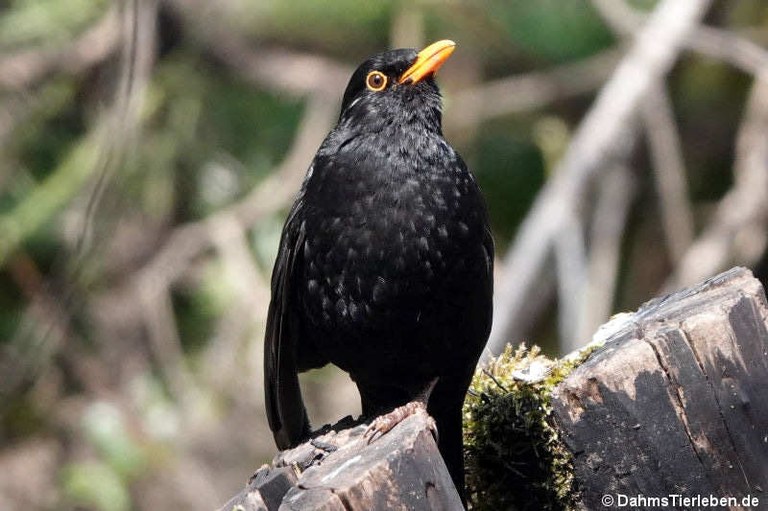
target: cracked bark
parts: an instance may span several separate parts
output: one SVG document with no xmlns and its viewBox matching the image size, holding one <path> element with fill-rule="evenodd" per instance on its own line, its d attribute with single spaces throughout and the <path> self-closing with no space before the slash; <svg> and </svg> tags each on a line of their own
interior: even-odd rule
<svg viewBox="0 0 768 511">
<path fill-rule="evenodd" d="M 405 419 L 390 431 L 370 444 L 362 437 L 366 425 L 350 426 L 349 421 L 342 421 L 329 432 L 295 448 L 278 454 L 270 467 L 266 464 L 253 475 L 245 489 L 222 507 L 219 511 L 310 510 L 368 511 L 381 510 L 456 510 L 463 509 L 460 499 L 438 450 L 426 414 L 416 414 Z"/>
<path fill-rule="evenodd" d="M 599 509 L 603 494 L 664 497 L 669 495 L 733 497 L 758 496 L 768 487 L 768 369 L 768 309 L 763 288 L 747 269 L 735 268 L 696 286 L 646 303 L 638 312 L 628 315 L 624 326 L 556 388 L 553 398 L 554 419 L 574 457 L 575 475 L 585 509 Z"/>
</svg>

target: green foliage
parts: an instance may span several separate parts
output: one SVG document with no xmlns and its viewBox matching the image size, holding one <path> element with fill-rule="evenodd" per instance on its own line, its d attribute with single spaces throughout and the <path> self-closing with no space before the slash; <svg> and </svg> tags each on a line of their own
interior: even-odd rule
<svg viewBox="0 0 768 511">
<path fill-rule="evenodd" d="M 163 217 L 174 209 L 186 220 L 202 218 L 241 197 L 266 176 L 283 157 L 293 138 L 302 110 L 302 104 L 295 100 L 288 101 L 257 89 L 231 76 L 222 76 L 218 71 L 196 60 L 198 56 L 182 51 L 157 68 L 152 86 L 146 114 L 147 120 L 138 152 L 132 155 L 129 175 L 134 186 L 126 187 L 123 192 L 130 197 L 139 197 L 139 204 L 156 216 Z"/>
<path fill-rule="evenodd" d="M 83 119 L 85 112 L 76 102 L 77 88 L 71 80 L 55 80 L 38 92 L 34 101 L 29 104 L 31 110 L 28 121 L 21 126 L 11 145 L 11 151 L 18 151 L 23 170 L 28 170 L 32 178 L 37 181 L 44 179 L 56 166 L 63 154 L 87 130 Z"/>
<path fill-rule="evenodd" d="M 205 266 L 202 276 L 201 285 L 197 287 L 178 290 L 173 296 L 173 304 L 178 319 L 179 336 L 186 353 L 195 354 L 206 346 L 212 334 L 216 319 L 223 315 L 232 301 L 234 290 L 225 268 L 220 264 L 212 263 Z"/>
<path fill-rule="evenodd" d="M 477 150 L 471 163 L 487 201 L 491 205 L 490 210 L 491 222 L 499 245 L 503 247 L 512 236 L 518 224 L 524 217 L 537 191 L 544 183 L 544 171 L 541 153 L 534 144 L 520 136 L 515 136 L 507 130 L 498 129 L 490 130 L 478 143 Z"/>
<path fill-rule="evenodd" d="M 114 470 L 105 463 L 97 462 L 85 462 L 72 464 L 64 468 L 61 473 L 61 483 L 63 492 L 67 500 L 75 506 L 79 506 L 100 511 L 126 511 L 131 508 L 128 490 L 124 482 Z"/>
<path fill-rule="evenodd" d="M 113 405 L 106 402 L 97 402 L 90 406 L 82 420 L 83 428 L 87 440 L 95 447 L 111 469 L 120 477 L 127 480 L 136 475 L 145 467 L 147 460 L 141 448 L 130 435 L 126 427 L 125 421 L 120 410 Z"/>
<path fill-rule="evenodd" d="M 148 451 L 132 437 L 127 428 L 125 418 L 120 409 L 110 403 L 97 401 L 88 407 L 82 419 L 82 428 L 85 439 L 93 446 L 100 459 L 70 463 L 60 471 L 60 486 L 65 499 L 73 505 L 101 511 L 124 511 L 132 508 L 129 490 L 130 483 L 147 469 L 149 460 Z"/>
<path fill-rule="evenodd" d="M 301 0 L 289 2 L 274 0 L 262 2 L 255 10 L 250 3 L 243 3 L 243 9 L 237 12 L 238 19 L 234 22 L 243 25 L 248 21 L 248 29 L 258 31 L 262 36 L 291 39 L 295 45 L 302 46 L 310 45 L 327 49 L 359 48 L 368 45 L 372 51 L 386 43 L 388 32 L 388 19 L 393 7 L 398 2 L 390 1 L 326 0 Z M 371 43 L 378 40 L 378 46 Z"/>
<path fill-rule="evenodd" d="M 464 408 L 465 452 L 467 463 L 467 484 L 472 508 L 478 510 L 512 509 L 523 510 L 553 510 L 570 509 L 575 505 L 578 495 L 573 483 L 572 455 L 560 437 L 552 421 L 551 395 L 553 390 L 572 370 L 583 362 L 597 346 L 590 345 L 575 356 L 560 360 L 551 360 L 541 355 L 538 347 L 521 345 L 514 349 L 509 344 L 504 352 L 475 373 Z"/>
<path fill-rule="evenodd" d="M 241 82 L 232 80 L 211 84 L 211 92 L 216 91 L 210 98 L 206 105 L 206 122 L 204 131 L 220 151 L 224 151 L 247 169 L 247 175 L 241 176 L 247 188 L 262 178 L 277 164 L 287 151 L 295 133 L 304 106 L 299 101 L 287 101 L 270 94 L 254 91 L 251 86 Z M 276 122 L 265 123 L 264 119 L 272 119 Z"/>
<path fill-rule="evenodd" d="M 504 26 L 511 41 L 531 56 L 553 62 L 560 62 L 575 58 L 584 57 L 610 45 L 614 38 L 588 2 L 584 0 L 514 0 L 502 2 L 490 2 L 489 6 L 494 15 Z"/>
<path fill-rule="evenodd" d="M 685 154 L 689 170 L 689 194 L 696 201 L 709 201 L 718 199 L 733 184 L 733 175 L 730 169 L 734 159 L 733 144 L 751 82 L 751 77 L 733 73 L 727 65 L 707 59 L 694 59 L 681 66 L 676 72 L 679 88 L 672 93 L 678 114 L 684 145 L 693 149 Z M 712 154 L 714 147 L 719 149 Z"/>
<path fill-rule="evenodd" d="M 43 43 L 51 47 L 68 40 L 104 12 L 109 3 L 107 0 L 14 0 L 5 15 L 0 16 L 0 47 L 15 46 L 25 44 Z"/>
<path fill-rule="evenodd" d="M 0 217 L 0 264 L 1 266 L 17 246 L 38 230 L 78 192 L 86 179 L 95 170 L 99 154 L 99 147 L 94 136 L 82 140 L 73 147 L 45 180 L 39 185 L 35 187 L 10 211 Z"/>
</svg>

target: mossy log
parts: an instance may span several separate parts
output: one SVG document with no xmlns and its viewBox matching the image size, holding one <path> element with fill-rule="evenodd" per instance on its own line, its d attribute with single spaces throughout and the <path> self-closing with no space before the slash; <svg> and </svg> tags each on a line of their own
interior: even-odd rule
<svg viewBox="0 0 768 511">
<path fill-rule="evenodd" d="M 523 346 L 509 350 L 476 373 L 465 407 L 465 437 L 470 505 L 474 509 L 609 509 L 627 499 L 622 508 L 692 509 L 711 506 L 695 498 L 735 498 L 723 507 L 739 508 L 768 506 L 768 447 L 768 308 L 762 285 L 744 268 L 735 268 L 692 288 L 649 302 L 636 312 L 620 314 L 603 326 L 585 348 L 560 360 L 550 360 Z M 461 505 L 424 416 L 411 417 L 369 446 L 360 439 L 365 426 L 339 423 L 332 431 L 276 457 L 272 465 L 260 468 L 240 494 L 229 501 L 220 511 L 340 509 L 461 509 Z"/>
</svg>

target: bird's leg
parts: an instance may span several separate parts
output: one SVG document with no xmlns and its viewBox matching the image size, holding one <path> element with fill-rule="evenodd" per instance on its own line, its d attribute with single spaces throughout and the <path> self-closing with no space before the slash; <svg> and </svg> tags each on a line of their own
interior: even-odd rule
<svg viewBox="0 0 768 511">
<path fill-rule="evenodd" d="M 392 429 L 398 424 L 411 415 L 420 414 L 424 414 L 427 418 L 429 428 L 436 440 L 438 432 L 435 421 L 427 414 L 427 404 L 430 396 L 438 380 L 437 376 L 428 383 L 426 387 L 411 401 L 402 406 L 398 407 L 386 414 L 379 416 L 373 420 L 364 433 L 363 438 L 369 444 L 373 442 Z"/>
</svg>

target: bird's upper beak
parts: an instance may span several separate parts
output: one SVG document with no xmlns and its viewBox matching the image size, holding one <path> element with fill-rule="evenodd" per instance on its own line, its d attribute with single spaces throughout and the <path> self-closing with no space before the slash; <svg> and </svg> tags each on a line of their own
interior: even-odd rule
<svg viewBox="0 0 768 511">
<path fill-rule="evenodd" d="M 409 83 L 413 84 L 417 83 L 426 77 L 436 72 L 454 51 L 456 43 L 450 40 L 440 40 L 428 46 L 418 53 L 417 58 L 413 65 L 402 74 L 398 80 L 398 84 Z"/>
</svg>

